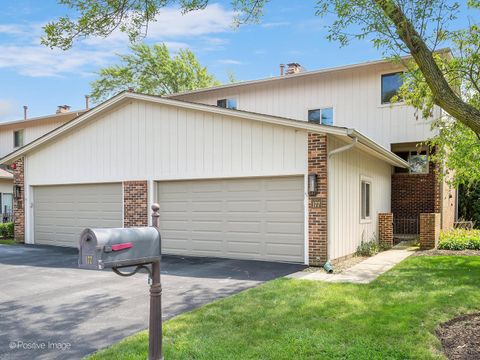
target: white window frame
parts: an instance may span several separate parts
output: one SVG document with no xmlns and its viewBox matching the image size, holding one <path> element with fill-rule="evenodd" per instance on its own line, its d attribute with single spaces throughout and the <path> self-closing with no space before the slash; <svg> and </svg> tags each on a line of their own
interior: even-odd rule
<svg viewBox="0 0 480 360">
<path fill-rule="evenodd" d="M 13 147 L 14 149 L 19 148 L 25 145 L 25 133 L 24 129 L 18 129 L 13 131 Z M 15 143 L 15 134 L 19 132 L 23 133 L 22 134 L 22 144 L 17 146 Z"/>
<path fill-rule="evenodd" d="M 239 104 L 238 99 L 236 96 L 224 96 L 226 97 L 219 98 L 215 101 L 217 101 L 217 107 L 218 105 L 218 101 L 222 100 L 226 100 L 227 101 L 227 105 L 228 107 L 228 100 L 235 100 L 236 104 L 236 108 L 234 109 L 227 107 L 225 107 L 225 109 L 236 110 L 240 109 L 239 108 Z"/>
<path fill-rule="evenodd" d="M 379 72 L 377 76 L 378 76 L 377 98 L 378 107 L 382 108 L 385 107 L 390 107 L 401 106 L 405 105 L 405 101 L 403 100 L 393 103 L 382 103 L 382 79 L 383 75 L 385 75 L 397 73 L 405 73 L 405 69 L 389 69 L 391 70 L 387 70 Z"/>
<path fill-rule="evenodd" d="M 329 106 L 325 106 L 321 107 L 309 108 L 306 110 L 306 116 L 307 122 L 309 122 L 308 117 L 310 111 L 320 110 L 320 121 L 321 121 L 322 115 L 322 110 L 328 109 L 330 108 L 332 109 L 333 117 L 333 121 L 332 125 L 324 125 L 325 126 L 335 126 L 336 120 L 335 121 L 336 115 L 336 111 L 334 106 L 333 105 Z M 320 125 L 323 125 L 321 122 L 320 123 Z"/>
<path fill-rule="evenodd" d="M 360 178 L 360 183 L 359 187 L 360 191 L 359 194 L 360 212 L 359 216 L 360 220 L 360 223 L 364 224 L 365 223 L 371 223 L 372 221 L 372 214 L 373 210 L 372 199 L 372 195 L 373 183 L 372 178 L 365 176 L 361 175 Z M 369 194 L 369 216 L 364 218 L 362 218 L 363 206 L 364 208 L 363 199 L 363 185 L 364 183 L 369 184 L 370 189 Z"/>
</svg>

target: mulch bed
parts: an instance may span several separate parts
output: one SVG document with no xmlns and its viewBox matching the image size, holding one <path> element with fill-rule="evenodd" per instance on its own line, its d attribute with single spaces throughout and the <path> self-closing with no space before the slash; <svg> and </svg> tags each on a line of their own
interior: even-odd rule
<svg viewBox="0 0 480 360">
<path fill-rule="evenodd" d="M 443 250 L 434 249 L 430 250 L 420 250 L 415 252 L 413 256 L 443 256 L 441 255 L 448 256 L 454 255 L 463 256 L 480 256 L 480 250 Z"/>
<path fill-rule="evenodd" d="M 464 315 L 453 319 L 440 325 L 436 332 L 437 337 L 439 338 L 443 346 L 444 352 L 448 359 L 453 360 L 476 360 L 480 359 L 480 313 L 473 313 L 475 314 Z"/>
</svg>

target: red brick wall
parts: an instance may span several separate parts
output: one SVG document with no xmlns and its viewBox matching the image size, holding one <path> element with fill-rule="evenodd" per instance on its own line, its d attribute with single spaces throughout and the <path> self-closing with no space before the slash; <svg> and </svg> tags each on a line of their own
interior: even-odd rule
<svg viewBox="0 0 480 360">
<path fill-rule="evenodd" d="M 379 243 L 383 244 L 389 247 L 393 246 L 393 213 L 379 213 L 378 225 Z"/>
<path fill-rule="evenodd" d="M 21 196 L 18 198 L 14 198 L 13 202 L 14 222 L 14 235 L 15 241 L 20 242 L 24 242 L 25 238 L 25 215 L 24 192 L 24 158 L 21 158 L 14 162 L 13 169 L 14 180 L 13 181 L 14 186 L 20 186 L 21 192 Z"/>
<path fill-rule="evenodd" d="M 441 223 L 441 215 L 438 213 L 421 213 L 420 216 L 420 233 L 419 240 L 421 249 L 432 249 L 437 247 L 440 233 Z"/>
<path fill-rule="evenodd" d="M 405 233 L 418 233 L 418 223 L 420 213 L 432 213 L 441 211 L 441 202 L 440 189 L 441 185 L 435 173 L 434 167 L 431 163 L 430 168 L 430 173 L 426 174 L 392 174 L 392 181 L 391 210 L 397 223 L 403 229 L 405 226 Z M 404 224 L 400 223 L 401 219 L 416 219 L 417 223 L 409 222 Z"/>
<path fill-rule="evenodd" d="M 141 227 L 148 226 L 148 194 L 147 181 L 127 181 L 123 183 L 124 203 L 124 227 Z"/>
<path fill-rule="evenodd" d="M 317 195 L 309 197 L 309 213 L 308 218 L 309 224 L 309 264 L 319 266 L 323 265 L 327 260 L 328 231 L 327 226 L 327 162 L 328 158 L 327 149 L 327 136 L 313 133 L 308 133 L 308 173 L 316 173 L 318 182 Z"/>
</svg>

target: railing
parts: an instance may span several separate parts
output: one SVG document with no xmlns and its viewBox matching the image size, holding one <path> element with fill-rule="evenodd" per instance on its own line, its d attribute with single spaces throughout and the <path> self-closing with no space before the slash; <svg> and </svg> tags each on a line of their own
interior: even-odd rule
<svg viewBox="0 0 480 360">
<path fill-rule="evenodd" d="M 0 213 L 0 223 L 4 223 L 13 222 L 13 212 L 8 212 L 4 213 Z"/>
<path fill-rule="evenodd" d="M 394 235 L 414 235 L 419 234 L 419 219 L 417 218 L 394 218 Z"/>
<path fill-rule="evenodd" d="M 474 226 L 474 222 L 472 221 L 458 221 L 454 223 L 454 228 L 459 229 L 472 230 Z"/>
</svg>

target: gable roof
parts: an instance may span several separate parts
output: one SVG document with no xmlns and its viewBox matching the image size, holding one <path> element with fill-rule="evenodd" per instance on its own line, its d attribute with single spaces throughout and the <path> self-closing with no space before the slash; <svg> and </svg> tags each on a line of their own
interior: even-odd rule
<svg viewBox="0 0 480 360">
<path fill-rule="evenodd" d="M 83 110 L 78 110 L 70 111 L 62 113 L 46 115 L 42 116 L 10 121 L 0 122 L 0 128 L 14 125 L 18 125 L 23 126 L 24 124 L 35 123 L 44 121 L 55 120 L 60 120 L 65 118 L 69 118 L 68 121 L 86 112 L 85 108 Z"/>
<path fill-rule="evenodd" d="M 353 64 L 332 67 L 309 71 L 304 71 L 293 74 L 274 76 L 267 78 L 236 82 L 231 84 L 226 84 L 205 88 L 187 91 L 166 95 L 166 97 L 171 98 L 179 97 L 194 94 L 201 93 L 223 89 L 227 89 L 232 88 L 250 85 L 259 84 L 267 82 L 284 81 L 321 74 L 353 69 L 383 64 L 395 64 L 391 59 L 381 59 L 377 60 L 369 61 Z M 437 53 L 448 56 L 451 55 L 451 49 L 445 48 L 434 51 Z M 409 55 L 401 57 L 401 60 L 408 60 L 413 58 Z"/>
<path fill-rule="evenodd" d="M 393 165 L 401 167 L 408 167 L 408 163 L 399 157 L 367 137 L 353 129 L 341 127 L 316 124 L 304 121 L 273 116 L 238 110 L 226 109 L 211 105 L 207 105 L 155 96 L 124 91 L 95 107 L 44 135 L 7 155 L 0 160 L 0 164 L 11 164 L 20 157 L 34 151 L 42 145 L 52 141 L 103 113 L 132 100 L 137 100 L 172 106 L 189 110 L 194 110 L 233 117 L 248 120 L 290 127 L 316 133 L 321 133 L 353 139 L 357 138 L 360 145 L 376 156 Z"/>
</svg>

